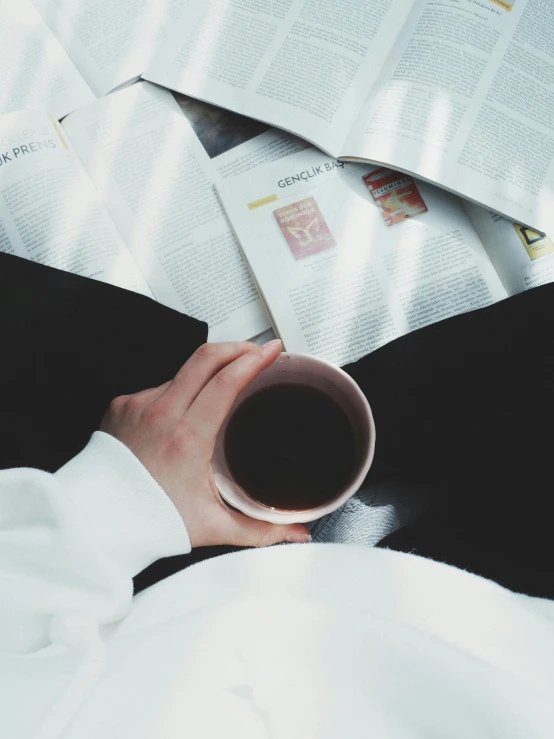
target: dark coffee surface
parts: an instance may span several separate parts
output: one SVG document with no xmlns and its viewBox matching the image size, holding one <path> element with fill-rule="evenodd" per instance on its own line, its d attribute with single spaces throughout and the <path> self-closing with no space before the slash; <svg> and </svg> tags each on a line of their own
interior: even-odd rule
<svg viewBox="0 0 554 739">
<path fill-rule="evenodd" d="M 234 478 L 249 496 L 266 506 L 287 510 L 307 510 L 333 499 L 345 489 L 352 479 L 357 459 L 356 441 L 354 431 L 344 410 L 324 392 L 298 384 L 281 384 L 261 390 L 247 399 L 237 408 L 227 427 L 225 439 L 225 452 L 227 463 Z"/>
</svg>

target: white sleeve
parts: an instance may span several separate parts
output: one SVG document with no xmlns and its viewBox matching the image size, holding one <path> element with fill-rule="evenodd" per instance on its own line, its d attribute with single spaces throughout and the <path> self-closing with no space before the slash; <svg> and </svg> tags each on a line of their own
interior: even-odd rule
<svg viewBox="0 0 554 739">
<path fill-rule="evenodd" d="M 130 610 L 133 592 L 132 578 L 148 565 L 161 558 L 190 552 L 191 547 L 185 525 L 170 499 L 145 468 L 126 446 L 107 434 L 96 432 L 85 449 L 55 474 L 29 469 L 17 469 L 0 472 L 0 652 L 30 652 L 50 643 L 48 632 L 51 618 L 62 611 L 73 610 L 89 613 L 99 624 L 109 624 L 122 619 Z"/>
</svg>

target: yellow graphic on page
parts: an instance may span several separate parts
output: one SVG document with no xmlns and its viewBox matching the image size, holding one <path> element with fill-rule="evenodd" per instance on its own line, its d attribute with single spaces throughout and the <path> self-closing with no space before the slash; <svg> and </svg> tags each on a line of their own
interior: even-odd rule
<svg viewBox="0 0 554 739">
<path fill-rule="evenodd" d="M 275 194 L 270 195 L 252 202 L 248 203 L 248 209 L 253 210 L 278 200 L 278 196 Z"/>
<path fill-rule="evenodd" d="M 515 0 L 491 0 L 489 1 L 493 3 L 500 6 L 509 12 L 511 11 L 515 3 Z"/>
<path fill-rule="evenodd" d="M 550 253 L 554 252 L 554 244 L 550 238 L 545 234 L 519 224 L 513 223 L 514 227 L 520 238 L 531 260 L 536 259 Z"/>
</svg>

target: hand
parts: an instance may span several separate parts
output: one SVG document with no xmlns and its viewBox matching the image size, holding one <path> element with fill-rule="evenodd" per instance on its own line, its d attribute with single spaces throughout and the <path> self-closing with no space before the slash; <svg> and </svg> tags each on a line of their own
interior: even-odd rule
<svg viewBox="0 0 554 739">
<path fill-rule="evenodd" d="M 114 436 L 131 450 L 170 497 L 186 524 L 192 547 L 225 544 L 243 546 L 263 546 L 286 541 L 309 541 L 309 530 L 302 524 L 277 525 L 252 519 L 228 507 L 220 496 L 213 479 L 211 461 L 215 442 L 219 429 L 238 395 L 257 375 L 277 358 L 281 350 L 281 341 L 274 341 L 260 347 L 248 342 L 205 344 L 185 363 L 173 380 L 159 387 L 114 399 L 101 423 L 101 430 Z"/>
</svg>

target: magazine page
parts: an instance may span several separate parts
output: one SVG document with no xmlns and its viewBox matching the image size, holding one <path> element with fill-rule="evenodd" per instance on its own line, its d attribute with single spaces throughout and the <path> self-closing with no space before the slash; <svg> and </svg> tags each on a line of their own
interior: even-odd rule
<svg viewBox="0 0 554 739">
<path fill-rule="evenodd" d="M 219 177 L 224 178 L 249 171 L 264 163 L 271 162 L 297 152 L 312 147 L 308 142 L 284 131 L 270 127 L 260 122 L 196 99 L 174 92 L 174 97 L 206 152 L 212 161 Z"/>
<path fill-rule="evenodd" d="M 32 260 L 36 262 L 153 296 L 78 158 L 54 119 L 47 114 L 37 111 L 23 111 L 0 117 L 0 139 L 2 146 L 0 157 L 0 251 Z"/>
<path fill-rule="evenodd" d="M 372 166 L 337 162 L 311 149 L 218 185 L 220 196 L 271 313 L 275 325 L 288 351 L 313 353 L 339 365 L 349 363 L 401 335 L 444 318 L 493 303 L 508 296 L 464 210 L 461 199 L 397 172 Z"/>
<path fill-rule="evenodd" d="M 276 161 L 301 151 L 313 148 L 308 142 L 279 129 L 272 128 L 267 131 L 240 145 L 237 149 L 233 149 L 219 155 L 213 162 L 220 179 L 225 179 L 254 170 L 262 165 Z"/>
<path fill-rule="evenodd" d="M 308 142 L 282 130 L 270 128 L 266 125 L 231 112 L 191 98 L 175 94 L 177 101 L 193 126 L 196 134 L 213 161 L 220 180 L 248 172 L 263 164 L 278 160 L 295 153 L 312 147 Z M 255 336 L 248 338 L 261 346 L 275 338 L 275 332 L 271 328 Z"/>
<path fill-rule="evenodd" d="M 336 156 L 342 151 L 346 132 L 351 128 L 414 0 L 207 0 L 203 2 L 190 3 L 166 44 L 160 47 L 157 55 L 143 76 L 150 81 L 293 132 Z"/>
<path fill-rule="evenodd" d="M 211 159 L 170 92 L 145 82 L 141 82 L 74 113 L 65 120 L 64 126 L 158 301 L 209 323 L 211 341 L 251 338 L 267 329 L 270 321 L 234 235 L 220 204 L 214 185 L 218 177 L 216 161 Z M 214 133 L 205 122 L 196 124 L 208 142 Z M 241 146 L 234 149 L 239 159 Z"/>
<path fill-rule="evenodd" d="M 159 45 L 164 45 L 167 34 L 165 28 L 170 27 L 179 19 L 185 7 L 192 0 L 32 0 L 97 97 L 101 96 L 130 81 L 140 77 Z"/>
<path fill-rule="evenodd" d="M 554 50 L 554 4 L 540 0 L 417 0 L 387 60 L 370 100 L 341 155 L 365 158 L 409 171 L 458 193 L 512 219 L 554 234 Z"/>
<path fill-rule="evenodd" d="M 544 233 L 506 219 L 493 212 L 466 201 L 465 207 L 472 223 L 479 236 L 488 255 L 507 292 L 512 295 L 543 284 L 554 282 L 554 243 L 550 237 Z"/>
<path fill-rule="evenodd" d="M 28 108 L 40 108 L 52 113 L 57 119 L 95 99 L 93 93 L 79 73 L 71 60 L 30 0 L 0 0 L 0 64 L 2 71 L 2 83 L 0 87 L 0 115 Z"/>
</svg>

